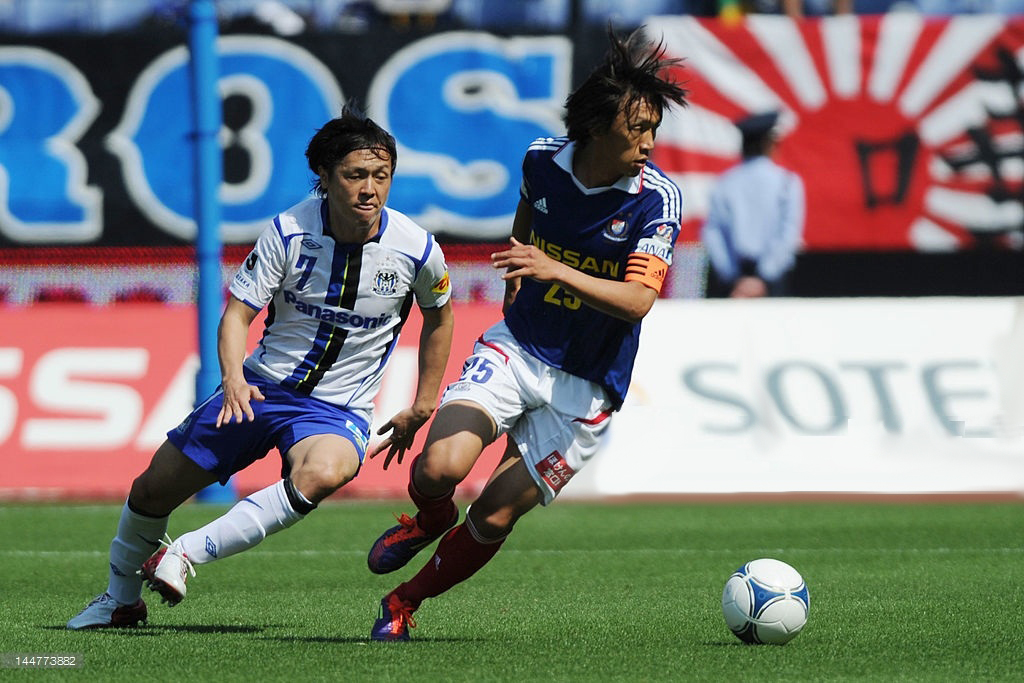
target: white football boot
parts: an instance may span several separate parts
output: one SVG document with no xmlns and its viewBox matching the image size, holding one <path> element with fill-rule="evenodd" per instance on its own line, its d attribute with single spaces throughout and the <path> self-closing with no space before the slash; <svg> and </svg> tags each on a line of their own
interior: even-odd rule
<svg viewBox="0 0 1024 683">
<path fill-rule="evenodd" d="M 186 582 L 188 575 L 195 576 L 195 571 L 191 562 L 184 553 L 180 546 L 172 542 L 168 535 L 161 542 L 162 547 L 144 563 L 138 573 L 143 576 L 150 590 L 158 592 L 163 600 L 170 606 L 176 606 L 186 595 Z"/>
</svg>

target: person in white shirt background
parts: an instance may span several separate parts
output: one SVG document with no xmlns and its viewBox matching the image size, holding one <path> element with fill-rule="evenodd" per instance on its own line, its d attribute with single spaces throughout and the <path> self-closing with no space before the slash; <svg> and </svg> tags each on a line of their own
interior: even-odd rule
<svg viewBox="0 0 1024 683">
<path fill-rule="evenodd" d="M 722 174 L 713 188 L 708 213 L 701 232 L 701 239 L 707 252 L 709 264 L 707 294 L 709 298 L 745 298 L 790 295 L 789 280 L 802 240 L 806 210 L 804 184 L 797 174 L 777 164 L 771 157 L 778 143 L 778 112 L 765 112 L 746 117 L 736 123 L 742 135 L 742 161 Z"/>
</svg>

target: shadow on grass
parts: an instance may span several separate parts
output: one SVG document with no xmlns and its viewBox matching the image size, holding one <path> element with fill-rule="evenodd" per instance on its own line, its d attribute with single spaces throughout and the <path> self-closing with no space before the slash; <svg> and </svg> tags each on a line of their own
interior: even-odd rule
<svg viewBox="0 0 1024 683">
<path fill-rule="evenodd" d="M 282 628 L 286 625 L 270 624 L 258 626 L 205 624 L 195 625 L 173 624 L 148 624 L 144 626 L 120 628 L 85 629 L 81 632 L 122 636 L 156 636 L 173 633 L 216 634 L 216 633 L 231 634 L 243 634 L 260 633 L 267 629 Z M 39 627 L 43 630 L 60 631 L 68 631 L 64 625 L 45 625 Z"/>
<path fill-rule="evenodd" d="M 121 637 L 149 637 L 165 635 L 171 633 L 208 634 L 258 634 L 268 630 L 289 627 L 284 624 L 266 624 L 262 626 L 210 624 L 189 625 L 179 624 L 148 624 L 144 626 L 119 628 L 83 629 L 80 633 Z M 336 644 L 372 644 L 376 646 L 387 646 L 391 643 L 378 643 L 366 637 L 290 636 L 265 636 L 260 640 L 285 642 Z M 408 647 L 417 643 L 431 644 L 446 643 L 450 644 L 484 642 L 483 638 L 463 637 L 428 637 L 415 639 L 401 644 Z M 68 631 L 64 625 L 39 625 L 40 630 L 57 631 Z"/>
<path fill-rule="evenodd" d="M 704 646 L 711 647 L 738 647 L 742 648 L 755 647 L 757 646 L 736 640 L 730 641 L 726 641 L 707 641 L 703 643 Z"/>
<path fill-rule="evenodd" d="M 313 636 L 309 637 L 285 636 L 269 636 L 261 639 L 283 642 L 317 643 L 332 644 L 370 644 L 378 647 L 396 645 L 407 647 L 420 643 L 447 643 L 454 644 L 459 643 L 486 642 L 481 638 L 455 638 L 451 637 L 445 638 L 441 637 L 431 638 L 414 638 L 408 641 L 394 643 L 373 641 L 366 637 L 346 637 L 342 636 L 334 637 Z"/>
</svg>

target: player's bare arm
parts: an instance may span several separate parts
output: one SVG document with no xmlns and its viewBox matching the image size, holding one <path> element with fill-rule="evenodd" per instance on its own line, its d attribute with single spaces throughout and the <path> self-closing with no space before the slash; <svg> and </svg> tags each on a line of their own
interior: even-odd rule
<svg viewBox="0 0 1024 683">
<path fill-rule="evenodd" d="M 252 421 L 255 417 L 250 404 L 251 400 L 265 400 L 259 389 L 248 384 L 243 375 L 243 361 L 245 357 L 249 326 L 257 315 L 256 311 L 233 296 L 229 298 L 220 322 L 218 333 L 218 354 L 221 371 L 224 402 L 216 423 L 217 428 L 232 421 L 240 423 L 244 420 Z"/>
<path fill-rule="evenodd" d="M 510 240 L 511 246 L 506 250 L 492 254 L 492 265 L 496 268 L 506 268 L 507 272 L 501 276 L 506 281 L 513 278 L 527 277 L 540 281 L 557 283 L 577 296 L 586 304 L 608 315 L 633 323 L 642 319 L 650 310 L 658 295 L 658 291 L 638 281 L 616 281 L 591 276 L 553 259 L 531 244 L 525 244 L 514 237 Z"/>
<path fill-rule="evenodd" d="M 512 229 L 512 237 L 522 243 L 528 242 L 533 218 L 533 210 L 531 205 L 520 197 L 514 217 Z M 516 277 L 505 278 L 505 290 L 502 313 L 507 314 L 509 308 L 515 299 L 520 287 L 520 279 Z"/>
<path fill-rule="evenodd" d="M 378 435 L 391 433 L 367 454 L 371 459 L 387 449 L 387 454 L 382 469 L 387 469 L 393 458 L 397 457 L 397 462 L 401 464 L 406 450 L 411 447 L 416 433 L 430 417 L 436 408 L 440 387 L 450 352 L 454 323 L 451 301 L 436 309 L 421 309 L 423 324 L 419 342 L 419 374 L 416 394 L 413 405 L 395 415 L 377 431 Z"/>
</svg>

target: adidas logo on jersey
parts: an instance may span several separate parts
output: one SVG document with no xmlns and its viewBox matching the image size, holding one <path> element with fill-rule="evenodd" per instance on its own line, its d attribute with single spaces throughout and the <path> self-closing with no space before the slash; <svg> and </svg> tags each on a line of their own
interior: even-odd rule
<svg viewBox="0 0 1024 683">
<path fill-rule="evenodd" d="M 546 204 L 546 198 L 542 197 L 533 204 L 534 208 L 542 213 L 547 214 L 548 210 Z"/>
</svg>

